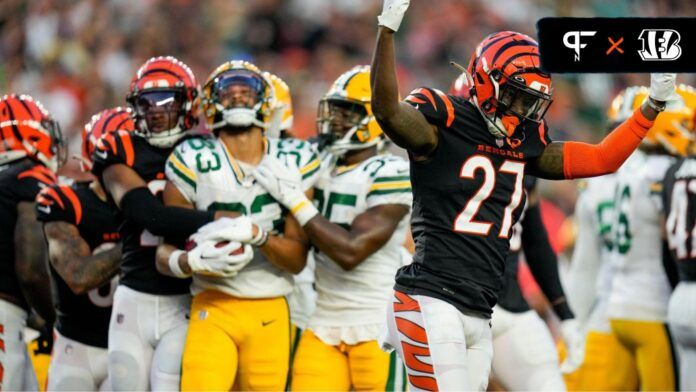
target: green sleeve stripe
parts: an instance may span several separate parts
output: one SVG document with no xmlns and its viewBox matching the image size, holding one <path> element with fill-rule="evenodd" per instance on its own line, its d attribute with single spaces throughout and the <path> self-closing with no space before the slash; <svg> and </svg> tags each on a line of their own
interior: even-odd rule
<svg viewBox="0 0 696 392">
<path fill-rule="evenodd" d="M 178 177 L 188 184 L 192 187 L 195 192 L 196 188 L 196 182 L 192 179 L 188 177 L 182 172 L 175 167 L 175 165 L 168 161 L 168 165 Z"/>
<path fill-rule="evenodd" d="M 381 177 L 374 179 L 373 183 L 389 182 L 406 181 L 410 180 L 410 176 L 394 176 L 390 177 Z"/>
<path fill-rule="evenodd" d="M 183 158 L 177 150 L 175 150 L 177 149 L 173 150 L 173 154 L 180 163 L 187 167 L 189 167 L 188 166 Z"/>
<path fill-rule="evenodd" d="M 380 190 L 376 190 L 370 191 L 367 195 L 367 197 L 374 196 L 390 194 L 397 193 L 411 193 L 413 188 L 409 187 L 403 187 L 405 188 L 388 189 Z"/>
<path fill-rule="evenodd" d="M 321 165 L 317 165 L 316 167 L 303 175 L 302 176 L 303 181 L 304 179 L 308 178 L 317 172 L 321 167 Z"/>
</svg>

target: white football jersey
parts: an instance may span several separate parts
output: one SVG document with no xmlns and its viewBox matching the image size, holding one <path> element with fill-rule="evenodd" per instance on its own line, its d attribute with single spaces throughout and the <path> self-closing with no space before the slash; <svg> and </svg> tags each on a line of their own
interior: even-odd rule
<svg viewBox="0 0 696 392">
<path fill-rule="evenodd" d="M 611 257 L 613 274 L 608 310 L 609 317 L 613 319 L 621 319 L 651 321 L 665 321 L 671 288 L 663 266 L 662 257 L 662 236 L 661 217 L 662 211 L 661 190 L 664 174 L 675 160 L 669 156 L 659 155 L 649 155 L 637 150 L 617 173 L 617 182 L 614 203 L 614 222 L 612 226 L 612 253 Z"/>
<path fill-rule="evenodd" d="M 315 312 L 310 320 L 309 328 L 316 331 L 316 327 L 337 327 L 384 323 L 386 306 L 393 290 L 395 272 L 402 264 L 401 250 L 405 238 L 409 214 L 407 214 L 386 244 L 351 271 L 345 271 L 325 254 L 315 248 L 314 253 L 316 262 L 315 281 L 318 296 Z M 356 216 L 375 206 L 389 204 L 399 204 L 411 207 L 412 197 L 408 162 L 401 158 L 390 155 L 377 155 L 356 165 L 340 167 L 331 170 L 323 171 L 315 186 L 315 203 L 324 216 L 332 222 L 348 229 Z"/>
<path fill-rule="evenodd" d="M 575 219 L 577 227 L 577 236 L 567 281 L 566 281 L 568 300 L 579 322 L 589 330 L 604 332 L 608 332 L 610 328 L 606 311 L 611 287 L 611 228 L 614 220 L 613 211 L 616 177 L 613 173 L 605 176 L 596 177 L 583 180 L 580 193 L 575 206 Z"/>
<path fill-rule="evenodd" d="M 251 217 L 254 223 L 263 229 L 279 234 L 283 234 L 285 219 L 288 212 L 257 183 L 248 175 L 254 167 L 236 160 L 229 152 L 222 141 L 212 136 L 203 136 L 188 139 L 180 143 L 169 157 L 166 167 L 166 176 L 198 210 L 220 210 L 235 211 Z M 254 259 L 235 276 L 231 278 L 214 277 L 194 275 L 192 289 L 194 295 L 205 289 L 214 289 L 241 298 L 268 298 L 286 295 L 292 290 L 293 282 L 292 275 L 271 264 L 265 257 L 261 251 L 255 250 Z M 294 139 L 265 139 L 266 155 L 278 158 L 292 168 L 300 168 L 304 190 L 311 188 L 319 172 L 320 162 L 318 156 L 309 143 Z"/>
</svg>

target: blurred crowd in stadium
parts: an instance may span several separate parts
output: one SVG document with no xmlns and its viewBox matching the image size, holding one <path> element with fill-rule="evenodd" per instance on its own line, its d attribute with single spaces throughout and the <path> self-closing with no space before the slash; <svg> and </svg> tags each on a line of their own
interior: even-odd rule
<svg viewBox="0 0 696 392">
<path fill-rule="evenodd" d="M 284 78 L 292 89 L 295 112 L 294 135 L 305 138 L 314 134 L 317 103 L 330 84 L 340 73 L 356 64 L 369 64 L 374 42 L 375 18 L 381 7 L 381 0 L 169 0 L 3 0 L 0 6 L 0 91 L 30 92 L 56 116 L 69 140 L 71 155 L 79 151 L 80 131 L 91 114 L 106 107 L 125 104 L 124 99 L 130 79 L 138 65 L 151 56 L 173 54 L 189 64 L 199 79 L 203 81 L 216 65 L 227 59 L 252 59 L 259 66 Z M 598 0 L 555 1 L 547 0 L 439 0 L 414 2 L 411 18 L 398 36 L 401 92 L 405 93 L 420 84 L 447 88 L 459 72 L 448 64 L 451 59 L 466 65 L 473 47 L 486 35 L 496 30 L 514 30 L 535 36 L 535 22 L 543 16 L 662 16 L 688 13 L 689 0 L 660 1 Z M 647 84 L 647 75 L 554 75 L 554 102 L 546 116 L 555 139 L 598 140 L 604 129 L 604 111 L 614 94 L 628 85 Z M 544 185 L 544 194 L 567 213 L 572 211 L 575 198 L 574 185 L 571 181 Z M 71 162 L 61 172 L 79 176 L 77 162 Z"/>
</svg>

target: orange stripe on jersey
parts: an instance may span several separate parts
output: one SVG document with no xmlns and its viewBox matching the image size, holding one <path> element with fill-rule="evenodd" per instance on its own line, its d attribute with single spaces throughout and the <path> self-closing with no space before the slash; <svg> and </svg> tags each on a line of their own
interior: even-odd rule
<svg viewBox="0 0 696 392">
<path fill-rule="evenodd" d="M 418 104 L 422 104 L 426 103 L 426 101 L 412 95 L 408 95 L 404 100 L 410 102 Z"/>
<path fill-rule="evenodd" d="M 423 95 L 429 100 L 433 107 L 435 111 L 437 111 L 437 107 L 436 102 L 433 95 L 432 95 L 430 91 L 424 88 L 419 88 L 415 90 L 414 89 L 413 93 L 421 94 Z"/>
<path fill-rule="evenodd" d="M 82 207 L 80 202 L 78 198 L 73 189 L 67 186 L 60 186 L 60 189 L 68 199 L 71 203 L 75 213 L 76 223 L 74 224 L 79 225 L 82 217 Z"/>
<path fill-rule="evenodd" d="M 133 146 L 132 141 L 128 132 L 119 132 L 119 137 L 122 142 L 124 149 L 125 157 L 127 166 L 132 167 L 134 163 L 135 154 Z"/>
<path fill-rule="evenodd" d="M 23 179 L 28 177 L 32 177 L 45 184 L 48 185 L 55 183 L 55 175 L 46 169 L 48 171 L 46 172 L 39 169 L 44 167 L 42 166 L 36 166 L 23 172 L 18 175 L 17 179 Z"/>
<path fill-rule="evenodd" d="M 420 312 L 420 308 L 418 302 L 414 299 L 408 295 L 404 293 L 399 291 L 395 291 L 394 294 L 395 298 L 395 302 L 393 304 L 394 308 L 394 312 L 415 311 Z"/>
<path fill-rule="evenodd" d="M 46 188 L 41 192 L 46 194 L 63 209 L 65 209 L 65 206 L 61 198 L 54 188 Z"/>
<path fill-rule="evenodd" d="M 48 198 L 43 195 L 43 192 L 37 195 L 36 202 L 41 205 L 45 206 L 49 206 L 53 204 L 53 202 Z"/>
<path fill-rule="evenodd" d="M 448 96 L 436 89 L 434 90 L 436 93 L 442 99 L 445 104 L 446 109 L 447 113 L 447 118 L 446 125 L 447 127 L 451 126 L 451 125 L 454 120 L 454 108 L 452 103 Z"/>
</svg>

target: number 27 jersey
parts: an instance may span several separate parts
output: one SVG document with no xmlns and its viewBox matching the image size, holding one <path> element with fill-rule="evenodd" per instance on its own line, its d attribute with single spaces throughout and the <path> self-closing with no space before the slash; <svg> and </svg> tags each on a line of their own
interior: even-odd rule
<svg viewBox="0 0 696 392">
<path fill-rule="evenodd" d="M 428 158 L 420 161 L 411 158 L 410 169 L 413 194 L 412 233 L 417 248 L 413 263 L 403 267 L 397 272 L 395 288 L 406 293 L 431 296 L 448 302 L 464 313 L 490 317 L 503 281 L 505 262 L 513 226 L 518 219 L 525 201 L 523 180 L 526 164 L 536 159 L 550 141 L 544 124 L 519 127 L 511 137 L 504 139 L 494 139 L 477 108 L 466 100 L 429 88 L 418 88 L 404 100 L 419 110 L 438 131 L 438 145 Z"/>
</svg>

